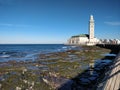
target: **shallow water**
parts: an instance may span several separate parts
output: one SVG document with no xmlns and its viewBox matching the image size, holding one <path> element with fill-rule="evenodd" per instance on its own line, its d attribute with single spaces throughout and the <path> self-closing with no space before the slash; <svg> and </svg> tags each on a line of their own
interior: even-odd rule
<svg viewBox="0 0 120 90">
<path fill-rule="evenodd" d="M 0 45 L 0 62 L 9 61 L 9 60 L 24 61 L 29 60 L 33 61 L 37 59 L 38 54 L 47 53 L 55 52 L 59 52 L 72 49 L 77 47 L 68 46 L 61 44 L 16 44 L 18 45 L 14 44 L 12 44 L 8 45 L 10 44 L 6 44 L 4 45 Z"/>
<path fill-rule="evenodd" d="M 23 46 L 25 45 L 21 46 L 21 50 L 18 46 L 15 51 L 15 48 L 9 50 L 8 48 L 5 52 L 5 50 L 0 50 L 0 54 L 3 55 L 10 55 L 10 57 L 1 57 L 0 60 L 4 60 L 2 59 L 9 60 L 7 59 L 12 60 L 20 61 L 22 60 L 27 61 L 29 62 L 24 62 L 22 63 L 13 61 L 9 62 L 8 61 L 8 65 L 13 65 L 8 70 L 10 73 L 12 69 L 14 73 L 15 72 L 18 72 L 17 77 L 17 78 L 25 76 L 21 74 L 25 68 L 26 69 L 28 70 L 25 72 L 25 74 L 30 81 L 32 78 L 33 76 L 39 80 L 39 79 L 42 80 L 42 81 L 39 81 L 40 84 L 38 88 L 41 88 L 41 86 L 44 86 L 43 83 L 43 79 L 48 82 L 45 85 L 45 86 L 50 85 L 52 87 L 56 87 L 59 85 L 61 85 L 70 81 L 70 83 L 68 83 L 68 85 L 74 83 L 74 82 L 70 79 L 76 77 L 79 73 L 81 76 L 77 78 L 80 84 L 82 85 L 86 85 L 94 81 L 98 78 L 99 74 L 104 67 L 106 65 L 112 62 L 109 61 L 111 60 L 94 60 L 98 57 L 94 58 L 96 54 L 96 53 L 100 54 L 97 56 L 101 55 L 102 51 L 102 49 L 100 48 L 101 51 L 100 52 L 95 52 L 93 48 L 92 52 L 91 49 L 88 53 L 89 47 L 88 50 L 82 51 L 80 47 L 79 46 L 79 50 L 75 47 L 61 45 L 49 46 L 48 51 L 46 51 L 47 48 L 45 47 L 44 49 L 43 46 L 38 46 L 36 49 L 36 46 Z M 90 65 L 93 64 L 94 64 L 94 70 L 92 69 L 90 69 Z M 37 83 L 35 78 L 31 81 L 35 81 L 37 85 L 38 81 L 37 80 Z M 13 80 L 12 84 L 13 83 L 14 85 L 14 79 L 11 77 Z M 60 51 L 65 51 L 67 52 L 62 52 Z M 81 74 L 83 72 L 84 70 L 84 74 Z M 6 68 L 3 69 L 7 70 Z M 107 53 L 107 51 L 104 52 Z M 3 63 L 1 62 L 0 62 L 1 64 Z M 68 51 L 65 50 L 70 50 Z M 7 64 L 6 66 L 8 67 Z M 18 67 L 17 69 L 15 68 Z M 86 89 L 81 89 L 84 90 Z M 89 53 L 90 51 L 90 55 Z M 39 58 L 38 56 L 39 54 Z M 11 84 L 10 82 L 9 84 Z M 22 84 L 24 84 L 23 82 Z M 52 86 L 51 84 L 52 82 Z M 48 48 L 48 45 L 47 46 Z M 43 52 L 42 50 L 43 49 Z M 78 51 L 75 51 L 76 50 Z M 54 52 L 56 53 L 53 53 Z M 55 85 L 57 86 L 54 86 Z"/>
<path fill-rule="evenodd" d="M 116 54 L 106 53 L 108 54 L 103 54 L 103 56 L 116 56 Z"/>
</svg>

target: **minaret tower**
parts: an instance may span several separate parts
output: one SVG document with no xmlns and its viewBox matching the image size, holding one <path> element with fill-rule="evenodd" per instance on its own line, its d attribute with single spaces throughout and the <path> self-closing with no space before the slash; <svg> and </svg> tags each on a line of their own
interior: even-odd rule
<svg viewBox="0 0 120 90">
<path fill-rule="evenodd" d="M 94 42 L 94 20 L 93 15 L 90 16 L 89 27 L 89 40 L 90 42 Z"/>
</svg>

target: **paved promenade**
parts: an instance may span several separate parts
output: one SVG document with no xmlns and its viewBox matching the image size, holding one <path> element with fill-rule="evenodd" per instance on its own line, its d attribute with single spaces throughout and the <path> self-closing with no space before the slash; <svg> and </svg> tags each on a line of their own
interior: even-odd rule
<svg viewBox="0 0 120 90">
<path fill-rule="evenodd" d="M 100 83 L 97 90 L 120 90 L 120 51 L 119 53 L 115 59 L 114 63 L 113 64 L 110 68 L 106 73 L 105 77 L 101 83 L 101 85 Z"/>
</svg>

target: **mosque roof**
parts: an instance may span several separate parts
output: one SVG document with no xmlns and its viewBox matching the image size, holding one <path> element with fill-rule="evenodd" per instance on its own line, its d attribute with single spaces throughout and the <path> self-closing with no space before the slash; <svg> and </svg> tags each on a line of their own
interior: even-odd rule
<svg viewBox="0 0 120 90">
<path fill-rule="evenodd" d="M 72 36 L 72 38 L 77 37 L 89 37 L 89 35 L 87 34 L 82 34 L 78 35 Z"/>
</svg>

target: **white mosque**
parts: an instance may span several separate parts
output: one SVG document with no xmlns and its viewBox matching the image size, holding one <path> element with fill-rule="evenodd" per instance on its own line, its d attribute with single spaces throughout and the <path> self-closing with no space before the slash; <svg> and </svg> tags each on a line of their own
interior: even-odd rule
<svg viewBox="0 0 120 90">
<path fill-rule="evenodd" d="M 99 39 L 95 38 L 94 35 L 94 20 L 93 15 L 90 16 L 89 27 L 89 34 L 82 34 L 73 36 L 68 40 L 68 44 L 71 45 L 86 45 L 91 46 L 96 45 L 99 41 Z"/>
</svg>

